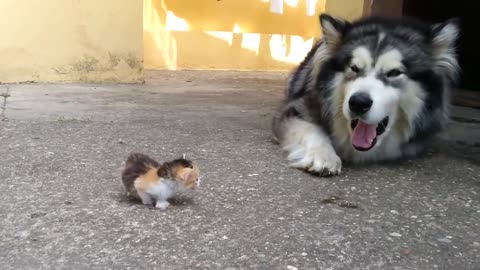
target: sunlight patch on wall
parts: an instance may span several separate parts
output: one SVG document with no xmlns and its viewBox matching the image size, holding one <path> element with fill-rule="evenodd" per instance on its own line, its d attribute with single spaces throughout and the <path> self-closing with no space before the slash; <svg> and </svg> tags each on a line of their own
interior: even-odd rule
<svg viewBox="0 0 480 270">
<path fill-rule="evenodd" d="M 233 33 L 242 33 L 241 27 L 236 23 L 235 22 L 233 29 Z"/>
<path fill-rule="evenodd" d="M 162 17 L 167 13 L 163 0 L 159 9 L 156 9 L 153 4 L 153 0 L 144 0 L 144 8 L 143 12 L 144 22 L 144 65 L 147 67 L 160 63 L 168 69 L 175 70 L 177 67 L 177 45 L 175 40 L 170 31 L 166 29 L 165 21 Z"/>
<path fill-rule="evenodd" d="M 258 33 L 244 33 L 242 37 L 241 49 L 242 48 L 247 49 L 255 52 L 257 56 L 259 54 L 260 40 L 260 34 Z"/>
<path fill-rule="evenodd" d="M 173 31 L 187 31 L 190 29 L 189 24 L 186 20 L 176 16 L 172 11 L 168 11 L 167 13 L 166 20 L 166 30 Z"/>
<path fill-rule="evenodd" d="M 213 4 L 206 0 L 200 0 L 192 1 L 192 5 L 185 6 L 181 5 L 175 0 L 144 0 L 144 44 L 145 68 L 190 69 L 221 69 L 252 70 L 287 70 L 301 62 L 313 45 L 314 37 L 318 37 L 318 18 L 313 19 L 307 16 L 306 12 L 308 0 L 282 0 L 288 12 L 280 16 L 271 14 L 268 10 L 270 0 L 245 0 L 245 4 L 234 4 L 228 1 Z M 317 4 L 326 0 L 312 0 Z M 200 12 L 207 12 L 208 16 Z M 298 18 L 305 18 L 304 22 Z"/>
<path fill-rule="evenodd" d="M 205 33 L 209 35 L 219 39 L 227 42 L 229 45 L 230 46 L 232 45 L 233 37 L 234 34 L 231 32 L 212 31 L 205 31 Z"/>
<path fill-rule="evenodd" d="M 272 58 L 278 61 L 286 62 L 287 63 L 296 64 L 302 61 L 308 51 L 312 48 L 313 42 L 313 37 L 306 40 L 300 36 L 289 36 L 277 34 L 273 34 L 270 40 L 270 49 Z"/>
<path fill-rule="evenodd" d="M 297 8 L 296 7 L 298 6 L 299 2 L 299 0 L 284 0 L 285 4 L 291 7 Z"/>
</svg>

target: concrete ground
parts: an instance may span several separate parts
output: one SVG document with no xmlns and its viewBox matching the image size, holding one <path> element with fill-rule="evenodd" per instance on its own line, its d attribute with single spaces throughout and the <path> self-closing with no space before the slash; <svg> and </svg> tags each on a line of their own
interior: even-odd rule
<svg viewBox="0 0 480 270">
<path fill-rule="evenodd" d="M 0 269 L 307 269 L 480 269 L 480 112 L 467 109 L 457 109 L 452 126 L 423 157 L 398 164 L 357 167 L 344 167 L 342 175 L 331 178 L 319 178 L 286 166 L 285 153 L 270 141 L 270 118 L 282 95 L 285 75 L 276 73 L 186 72 L 149 72 L 146 85 L 107 85 L 37 84 L 1 85 L 0 162 Z M 129 153 L 135 151 L 143 152 L 163 161 L 184 154 L 198 162 L 203 173 L 203 187 L 195 194 L 178 198 L 170 209 L 163 211 L 129 201 L 125 198 L 120 180 L 122 165 Z"/>
</svg>

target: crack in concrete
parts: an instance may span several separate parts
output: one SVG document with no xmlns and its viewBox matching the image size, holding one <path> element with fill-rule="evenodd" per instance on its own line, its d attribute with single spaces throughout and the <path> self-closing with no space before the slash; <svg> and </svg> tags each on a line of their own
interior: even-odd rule
<svg viewBox="0 0 480 270">
<path fill-rule="evenodd" d="M 0 121 L 5 121 L 6 119 L 5 113 L 7 105 L 7 98 L 11 96 L 9 92 L 9 88 L 7 85 L 6 90 L 6 91 L 2 93 L 0 93 L 0 97 L 4 98 L 2 104 L 0 108 Z"/>
</svg>

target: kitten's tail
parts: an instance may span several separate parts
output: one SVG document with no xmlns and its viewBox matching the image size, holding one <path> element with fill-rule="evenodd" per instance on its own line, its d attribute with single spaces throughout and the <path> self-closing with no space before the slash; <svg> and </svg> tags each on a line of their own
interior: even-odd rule
<svg viewBox="0 0 480 270">
<path fill-rule="evenodd" d="M 158 162 L 153 159 L 149 156 L 145 154 L 141 153 L 133 153 L 129 155 L 126 162 L 127 165 L 132 164 L 140 164 L 149 165 L 154 167 L 158 167 Z"/>
<path fill-rule="evenodd" d="M 140 153 L 131 153 L 128 157 L 126 161 L 126 163 L 134 163 L 138 160 L 142 158 L 142 156 L 147 156 L 147 155 Z"/>
</svg>

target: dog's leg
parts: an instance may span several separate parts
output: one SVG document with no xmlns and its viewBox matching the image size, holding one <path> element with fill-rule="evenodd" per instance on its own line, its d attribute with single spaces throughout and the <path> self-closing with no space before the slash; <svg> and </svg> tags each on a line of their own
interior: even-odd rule
<svg viewBox="0 0 480 270">
<path fill-rule="evenodd" d="M 297 168 L 304 169 L 310 172 L 318 174 L 322 176 L 328 176 L 340 174 L 342 163 L 340 158 L 336 153 L 328 136 L 320 127 L 296 117 L 284 119 L 281 142 L 284 149 L 289 152 L 288 159 L 290 162 L 290 166 Z"/>
</svg>

